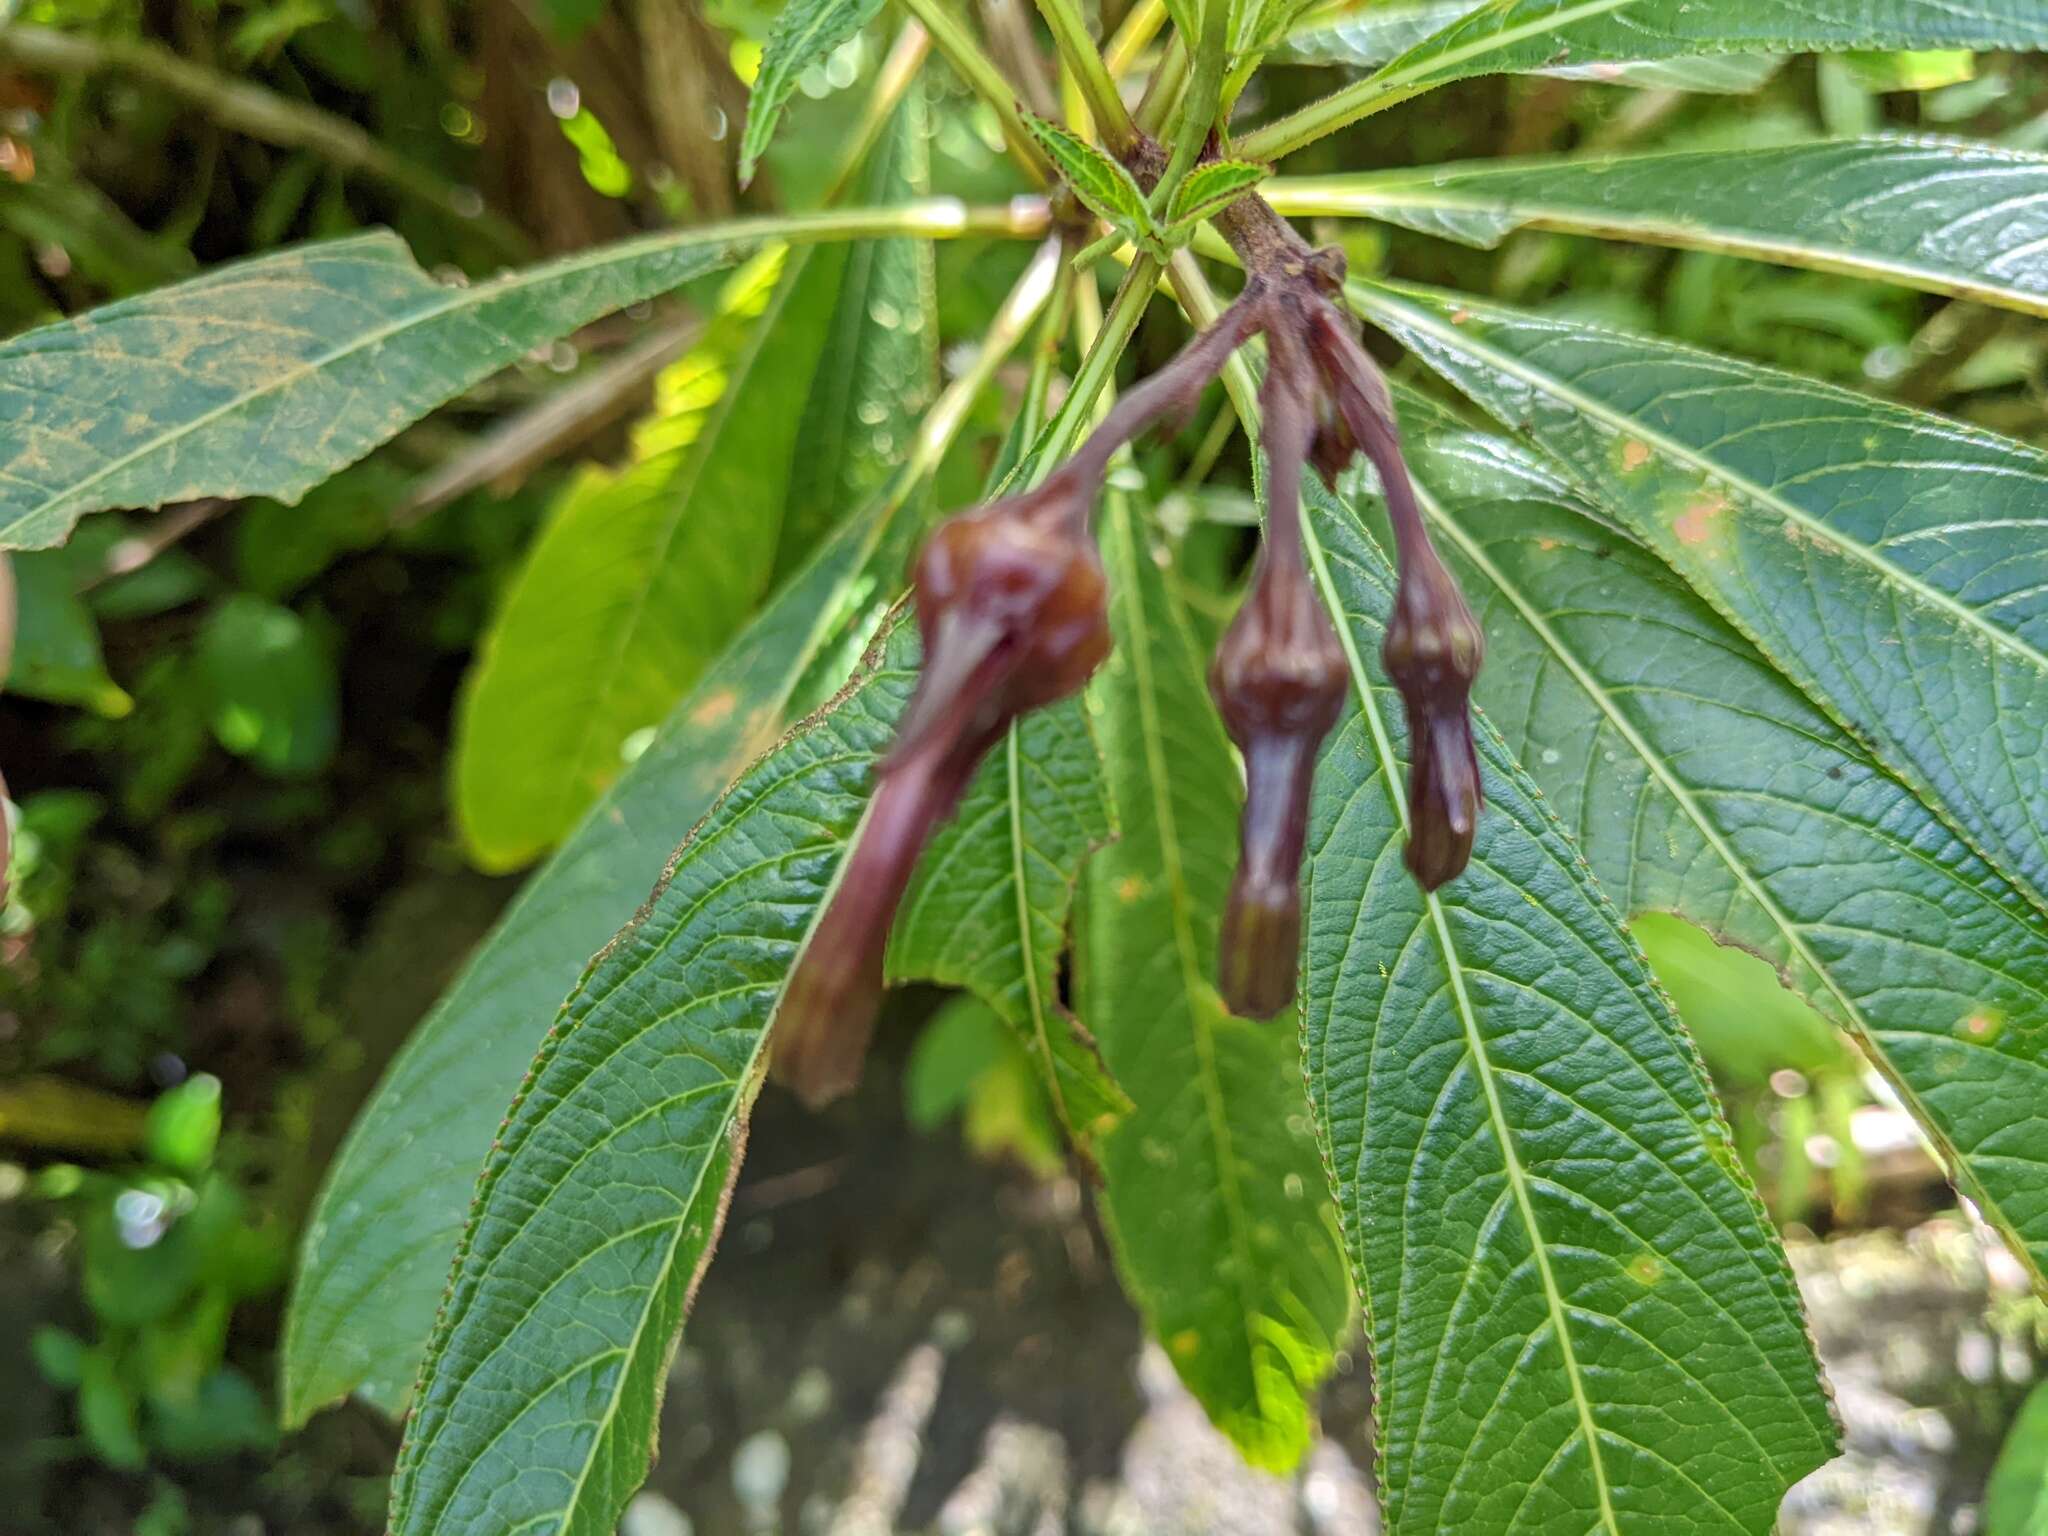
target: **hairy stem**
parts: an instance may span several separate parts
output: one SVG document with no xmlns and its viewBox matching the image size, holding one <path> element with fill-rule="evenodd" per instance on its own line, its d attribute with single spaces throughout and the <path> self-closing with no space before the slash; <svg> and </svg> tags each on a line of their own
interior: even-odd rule
<svg viewBox="0 0 2048 1536">
<path fill-rule="evenodd" d="M 1122 154 L 1133 140 L 1136 131 L 1115 83 L 1086 26 L 1075 0 L 1036 0 L 1063 61 L 1069 69 L 1095 123 L 1097 133 L 1114 153 Z"/>
</svg>

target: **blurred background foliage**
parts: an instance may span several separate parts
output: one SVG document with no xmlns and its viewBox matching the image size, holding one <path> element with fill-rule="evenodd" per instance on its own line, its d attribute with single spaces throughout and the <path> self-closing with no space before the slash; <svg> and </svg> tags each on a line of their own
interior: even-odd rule
<svg viewBox="0 0 2048 1536">
<path fill-rule="evenodd" d="M 492 739 L 481 644 L 561 527 L 689 453 L 708 401 L 741 384 L 767 291 L 745 271 L 593 326 L 465 396 L 293 506 L 191 502 L 151 516 L 95 514 L 64 549 L 12 557 L 3 586 L 14 632 L 0 719 L 13 854 L 0 946 L 0 1380 L 31 1383 L 0 1409 L 1 1527 L 148 1532 L 221 1529 L 252 1510 L 265 1531 L 378 1530 L 393 1431 L 365 1411 L 331 1413 L 279 1446 L 269 1399 L 278 1288 L 319 1172 L 377 1073 L 536 858 L 631 754 L 566 771 Z M 742 192 L 733 175 L 738 131 L 773 0 L 0 0 L 0 327 L 13 331 L 283 244 L 386 224 L 448 279 L 665 225 L 819 200 L 887 40 L 879 24 L 806 73 L 762 173 Z M 1525 231 L 1484 252 L 1370 224 L 1329 225 L 1357 270 L 1384 270 L 1685 339 L 2047 439 L 2048 324 L 1966 303 L 1732 259 Z M 1742 147 L 1916 126 L 2048 149 L 2048 65 L 1946 53 L 1791 61 L 1753 95 L 1712 96 L 1533 77 L 1474 80 L 1319 143 L 1290 169 L 1355 169 L 1572 149 Z M 1721 1083 L 1742 1148 L 1779 1222 L 1815 1234 L 1914 1224 L 1951 1199 L 1852 1052 L 1757 961 L 1653 913 L 1637 927 Z M 1050 1177 L 1063 1162 L 1052 1116 L 1011 1036 L 977 1003 L 905 1008 L 904 1116 L 914 1131 Z M 1193 611 L 1216 620 L 1247 548 L 1244 447 L 1211 437 L 1208 414 L 1141 460 L 1166 499 Z M 983 202 L 1019 191 L 993 118 L 931 64 L 933 187 Z M 942 359 L 975 337 L 1028 254 L 1025 248 L 962 240 L 938 248 Z M 2037 1394 L 2022 1417 L 1985 1514 L 1991 1536 L 2038 1530 L 2048 1408 Z M 973 499 L 1023 382 L 1018 362 L 985 394 L 939 475 L 940 507 Z M 1279 65 L 1252 82 L 1244 110 L 1277 112 L 1326 90 L 1330 71 Z M 491 823 L 495 805 L 565 795 L 552 819 Z M 655 717 L 684 692 L 701 658 L 658 679 Z M 1153 362 L 1176 342 L 1166 325 L 1137 348 Z M 982 0 L 1004 38 L 1012 0 Z"/>
</svg>

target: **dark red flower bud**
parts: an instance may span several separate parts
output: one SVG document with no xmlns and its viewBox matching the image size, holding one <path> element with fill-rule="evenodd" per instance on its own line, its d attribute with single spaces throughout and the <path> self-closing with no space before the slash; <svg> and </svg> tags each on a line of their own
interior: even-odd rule
<svg viewBox="0 0 2048 1536">
<path fill-rule="evenodd" d="M 1300 878 L 1314 768 L 1319 746 L 1341 713 L 1348 685 L 1343 650 L 1298 560 L 1286 562 L 1263 560 L 1253 591 L 1226 633 L 1211 664 L 1210 687 L 1229 734 L 1244 756 L 1248 794 L 1240 826 L 1240 858 L 1224 916 L 1219 953 L 1219 989 L 1232 1011 L 1250 1018 L 1265 1018 L 1288 1006 L 1294 995 L 1300 934 Z"/>
<path fill-rule="evenodd" d="M 1402 695 L 1409 725 L 1411 759 L 1408 792 L 1411 827 L 1404 860 L 1423 889 L 1432 891 L 1464 870 L 1471 854 L 1482 798 L 1469 712 L 1470 691 L 1483 659 L 1484 638 L 1456 580 L 1426 543 L 1403 562 L 1395 601 L 1381 651 L 1387 673 Z"/>
<path fill-rule="evenodd" d="M 1024 495 L 951 519 L 933 532 L 916 563 L 915 590 L 924 654 L 918 682 L 834 896 L 790 980 L 776 1026 L 774 1074 L 815 1108 L 856 1085 L 879 1003 L 888 930 L 922 851 L 936 827 L 952 813 L 981 759 L 1019 715 L 1079 690 L 1110 649 L 1104 573 L 1086 524 L 1093 486 L 1065 471 Z"/>
</svg>

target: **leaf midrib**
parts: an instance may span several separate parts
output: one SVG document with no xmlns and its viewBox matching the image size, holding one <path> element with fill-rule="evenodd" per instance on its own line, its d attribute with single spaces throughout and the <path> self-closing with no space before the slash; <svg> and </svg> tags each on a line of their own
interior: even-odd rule
<svg viewBox="0 0 2048 1536">
<path fill-rule="evenodd" d="M 1462 963 L 1438 894 L 1429 891 L 1424 899 L 1466 1040 L 1466 1052 L 1483 1089 L 1508 1184 L 1512 1190 L 1538 1272 L 1553 1333 L 1557 1338 L 1599 1501 L 1601 1521 L 1610 1536 L 1621 1536 L 1595 1422 L 1544 1236 L 1528 1192 L 1526 1175 L 1494 1080 L 1493 1069 L 1464 980 Z M 1345 654 L 1355 693 L 1381 763 L 1381 771 L 1401 834 L 1407 835 L 1411 827 L 1392 745 L 1328 567 L 1326 553 L 1309 517 L 1301 518 L 1304 549 Z"/>
<path fill-rule="evenodd" d="M 1761 884 L 1699 805 L 1691 790 L 1676 777 L 1599 680 L 1589 672 L 1522 592 L 1503 574 L 1457 520 L 1450 518 L 1427 490 L 1418 484 L 1417 495 L 1433 521 L 1506 599 L 1649 771 L 1800 961 L 1828 989 L 1851 1033 L 1871 1047 L 1864 1055 L 1906 1103 L 1922 1133 L 1936 1146 L 1949 1180 L 1966 1187 L 2023 1262 L 2032 1268 L 2030 1249 L 2004 1213 L 2000 1203 L 1985 1190 L 1942 1125 L 1925 1109 L 1919 1092 L 1902 1076 L 1879 1041 L 1885 1035 L 1923 1036 L 1874 1024 L 1807 943 L 1803 933 Z"/>
<path fill-rule="evenodd" d="M 717 1151 L 710 1140 L 688 1194 L 669 1223 L 675 1228 L 655 1280 L 644 1289 L 632 1337 L 621 1352 L 627 1362 L 616 1375 L 602 1414 L 592 1422 L 594 1431 L 574 1486 L 558 1512 L 566 1524 L 575 1520 L 579 1498 L 620 1409 L 630 1368 L 654 1309 L 653 1301 L 673 1271 L 675 1257 L 692 1212 L 696 1210 Z M 874 803 L 871 795 L 842 848 L 839 859 L 783 975 L 755 1041 L 747 1077 L 735 1082 L 730 1106 L 715 1128 L 714 1138 L 730 1138 L 732 1127 L 750 1101 L 749 1078 L 758 1084 L 757 1066 L 770 1043 L 772 1029 L 790 983 L 843 879 L 848 862 L 845 852 L 856 845 L 871 815 Z M 493 1258 L 501 1258 L 508 1248 L 500 1246 Z M 423 1462 L 428 1450 L 424 1445 L 419 1454 Z M 615 995 L 619 988 L 616 984 L 608 995 Z"/>
<path fill-rule="evenodd" d="M 1353 192 L 1338 186 L 1334 195 L 1359 198 L 1358 215 L 1394 223 L 1375 210 L 1402 208 L 1453 213 L 1470 213 L 1507 220 L 1502 236 L 1520 228 L 1633 239 L 1672 247 L 1783 260 L 1784 264 L 1849 276 L 1886 278 L 1911 287 L 1973 298 L 2019 313 L 2048 316 L 2048 295 L 1986 281 L 1957 269 L 1942 269 L 1892 257 L 1881 258 L 1838 246 L 1816 246 L 1803 241 L 1730 228 L 1723 222 L 1694 224 L 1670 217 L 1621 213 L 1595 213 L 1587 209 L 1522 200 L 1505 193 L 1496 200 L 1420 184 L 1395 184 L 1382 187 L 1366 185 Z"/>
<path fill-rule="evenodd" d="M 1191 1038 L 1195 1046 L 1205 1114 L 1218 1151 L 1218 1168 L 1234 1262 L 1234 1283 L 1248 1351 L 1260 1341 L 1259 1315 L 1251 1290 L 1253 1270 L 1247 1233 L 1249 1226 L 1239 1182 L 1233 1140 L 1223 1106 L 1210 1028 L 1198 1000 L 1203 982 L 1195 945 L 1159 719 L 1150 645 L 1152 631 L 1146 615 L 1141 580 L 1126 581 L 1126 597 L 1137 620 L 1130 650 L 1138 695 L 1140 731 L 1144 742 L 1148 785 L 1160 831 L 1161 871 L 1166 880 Z M 1129 504 L 1117 495 L 1109 519 L 1121 543 L 1125 570 L 1135 573 L 1145 553 L 1137 548 Z M 1255 1394 L 1264 1409 L 1258 1370 L 1251 1369 Z"/>
<path fill-rule="evenodd" d="M 1863 563 L 1880 581 L 1952 616 L 1998 649 L 2008 650 L 2037 671 L 2048 675 L 2048 654 L 1985 619 L 1976 609 L 1890 563 L 1873 547 L 1846 534 L 1744 475 L 1721 467 L 1702 450 L 1694 449 L 1559 379 L 1471 336 L 1445 327 L 1387 285 L 1371 282 L 1351 286 L 1366 307 L 1397 311 L 1407 321 L 1461 351 L 1486 357 L 1490 365 L 1568 404 L 1574 409 L 1703 472 L 1762 509 L 1771 510 Z M 1621 335 L 1591 326 L 1582 328 L 1604 338 Z M 1712 356 L 1678 347 L 1688 355 Z"/>
</svg>

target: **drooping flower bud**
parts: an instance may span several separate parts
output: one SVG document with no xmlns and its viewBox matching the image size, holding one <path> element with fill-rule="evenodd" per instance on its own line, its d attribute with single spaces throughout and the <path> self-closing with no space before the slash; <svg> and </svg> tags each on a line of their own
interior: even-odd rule
<svg viewBox="0 0 2048 1536">
<path fill-rule="evenodd" d="M 1395 601 L 1383 643 L 1382 658 L 1388 674 L 1402 695 L 1409 725 L 1411 759 L 1408 792 L 1411 827 L 1404 860 L 1419 885 L 1432 891 L 1463 871 L 1470 858 L 1481 807 L 1481 786 L 1470 721 L 1469 695 L 1484 655 L 1484 637 L 1454 577 L 1427 544 L 1403 561 Z"/>
<path fill-rule="evenodd" d="M 1224 916 L 1219 951 L 1219 990 L 1234 1013 L 1267 1018 L 1290 1004 L 1294 993 L 1301 922 L 1300 878 L 1315 761 L 1320 744 L 1340 715 L 1348 688 L 1344 652 L 1309 578 L 1301 546 L 1300 481 L 1317 431 L 1313 376 L 1308 357 L 1293 334 L 1276 328 L 1268 336 L 1268 370 L 1261 397 L 1267 512 L 1265 537 L 1250 593 L 1220 643 L 1210 670 L 1210 688 L 1228 732 L 1244 756 L 1247 798 L 1240 826 L 1240 857 Z"/>
<path fill-rule="evenodd" d="M 1284 562 L 1264 558 L 1253 589 L 1217 649 L 1210 672 L 1210 689 L 1229 733 L 1245 759 L 1247 799 L 1240 825 L 1240 857 L 1224 916 L 1219 954 L 1219 990 L 1234 1013 L 1253 1018 L 1267 1017 L 1288 1006 L 1294 995 L 1301 922 L 1300 880 L 1314 767 L 1319 746 L 1341 713 L 1347 690 L 1345 661 L 1339 642 L 1297 558 Z"/>
<path fill-rule="evenodd" d="M 1028 493 L 952 519 L 935 530 L 916 563 L 915 594 L 924 652 L 920 676 L 837 889 L 790 980 L 776 1025 L 774 1075 L 815 1108 L 856 1085 L 879 1003 L 888 930 L 922 851 L 936 827 L 952 813 L 980 761 L 1018 716 L 1079 690 L 1110 649 L 1104 573 L 1086 524 L 1094 485 L 1065 470 Z"/>
</svg>

